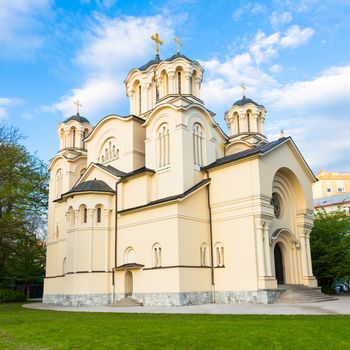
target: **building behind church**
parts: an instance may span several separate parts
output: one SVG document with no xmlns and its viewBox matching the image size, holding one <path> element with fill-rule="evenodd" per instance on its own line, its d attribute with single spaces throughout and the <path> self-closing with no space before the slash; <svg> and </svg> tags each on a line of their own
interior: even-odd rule
<svg viewBox="0 0 350 350">
<path fill-rule="evenodd" d="M 281 294 L 281 285 L 300 285 L 315 287 L 317 283 L 312 272 L 309 238 L 313 223 L 313 204 L 312 187 L 315 177 L 291 138 L 285 137 L 269 142 L 264 133 L 266 110 L 264 106 L 245 96 L 231 105 L 223 117 L 229 130 L 227 136 L 214 119 L 214 113 L 207 109 L 200 95 L 203 71 L 200 64 L 178 53 L 163 61 L 158 55 L 145 65 L 131 70 L 125 80 L 126 92 L 130 102 L 130 115 L 124 116 L 113 114 L 106 116 L 94 126 L 78 113 L 58 124 L 60 148 L 50 163 L 49 218 L 44 302 L 68 305 L 98 305 L 109 304 L 128 296 L 146 305 L 184 305 L 216 302 L 227 303 L 241 302 L 270 303 Z"/>
</svg>

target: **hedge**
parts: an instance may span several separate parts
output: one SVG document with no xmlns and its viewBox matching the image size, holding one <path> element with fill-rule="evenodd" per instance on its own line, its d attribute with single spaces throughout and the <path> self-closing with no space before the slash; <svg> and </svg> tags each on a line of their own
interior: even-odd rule
<svg viewBox="0 0 350 350">
<path fill-rule="evenodd" d="M 22 292 L 16 291 L 9 289 L 0 289 L 0 302 L 16 302 L 25 301 L 26 299 L 25 295 Z"/>
</svg>

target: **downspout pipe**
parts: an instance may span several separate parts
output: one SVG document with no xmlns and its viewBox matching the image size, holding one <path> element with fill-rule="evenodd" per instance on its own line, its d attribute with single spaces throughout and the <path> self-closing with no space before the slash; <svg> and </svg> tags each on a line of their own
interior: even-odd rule
<svg viewBox="0 0 350 350">
<path fill-rule="evenodd" d="M 212 303 L 215 303 L 215 284 L 214 265 L 213 240 L 212 219 L 212 215 L 210 197 L 210 181 L 207 186 L 207 202 L 208 206 L 209 222 L 209 231 L 210 241 L 211 269 L 211 285 Z M 209 176 L 209 172 L 206 170 L 207 179 L 210 180 Z"/>
<path fill-rule="evenodd" d="M 115 272 L 117 265 L 117 259 L 118 235 L 118 186 L 119 182 L 116 182 L 115 187 L 115 231 L 114 233 L 115 237 L 114 256 L 114 267 L 112 273 L 112 277 L 113 295 L 113 303 L 115 303 Z"/>
</svg>

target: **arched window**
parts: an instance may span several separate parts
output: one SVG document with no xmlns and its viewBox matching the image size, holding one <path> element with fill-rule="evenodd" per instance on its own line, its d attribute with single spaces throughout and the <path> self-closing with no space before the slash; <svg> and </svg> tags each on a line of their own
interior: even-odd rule
<svg viewBox="0 0 350 350">
<path fill-rule="evenodd" d="M 88 217 L 88 211 L 86 206 L 82 206 L 80 210 L 81 219 L 81 223 L 84 224 L 86 224 L 88 220 L 87 221 Z"/>
<path fill-rule="evenodd" d="M 202 244 L 200 248 L 200 256 L 201 266 L 209 266 L 208 249 L 208 247 L 206 243 L 202 243 Z"/>
<path fill-rule="evenodd" d="M 155 243 L 152 248 L 153 262 L 153 267 L 161 267 L 162 261 L 161 251 L 161 247 L 159 243 Z"/>
<path fill-rule="evenodd" d="M 221 267 L 224 266 L 224 249 L 223 244 L 219 242 L 215 244 L 215 259 L 216 265 L 217 267 Z"/>
<path fill-rule="evenodd" d="M 251 130 L 250 121 L 250 114 L 248 111 L 246 115 L 247 121 L 247 131 L 250 132 L 251 131 L 250 128 Z"/>
<path fill-rule="evenodd" d="M 108 139 L 104 142 L 100 148 L 99 155 L 97 159 L 97 162 L 99 162 L 103 164 L 108 163 L 115 160 L 119 158 L 119 149 L 117 148 L 118 140 L 113 137 Z"/>
<path fill-rule="evenodd" d="M 76 131 L 74 128 L 72 131 L 72 146 L 74 149 L 76 142 Z"/>
<path fill-rule="evenodd" d="M 62 192 L 62 186 L 63 178 L 63 174 L 61 169 L 59 169 L 56 173 L 56 198 L 59 198 L 61 196 Z"/>
<path fill-rule="evenodd" d="M 170 163 L 170 134 L 168 125 L 165 123 L 158 128 L 157 137 L 157 146 L 158 164 L 158 168 L 162 168 L 168 166 Z"/>
<path fill-rule="evenodd" d="M 181 82 L 182 84 L 181 76 L 181 72 L 178 72 L 177 75 L 178 91 L 178 94 L 181 94 Z"/>
<path fill-rule="evenodd" d="M 74 211 L 72 207 L 71 206 L 69 210 L 69 214 L 70 224 L 72 228 L 74 225 L 75 220 L 75 216 Z"/>
<path fill-rule="evenodd" d="M 130 263 L 135 263 L 136 261 L 135 252 L 133 248 L 131 247 L 127 247 L 124 253 L 124 262 L 125 264 Z"/>
<path fill-rule="evenodd" d="M 203 141 L 204 139 L 203 130 L 200 124 L 196 122 L 193 126 L 193 146 L 194 164 L 201 166 L 203 165 Z"/>
<path fill-rule="evenodd" d="M 141 88 L 141 84 L 138 88 L 138 107 L 139 115 L 141 114 L 142 108 L 142 99 Z"/>
<path fill-rule="evenodd" d="M 97 215 L 96 218 L 97 223 L 101 223 L 102 219 L 101 221 L 101 215 L 102 211 L 100 206 L 99 208 L 98 206 L 96 214 Z"/>
</svg>

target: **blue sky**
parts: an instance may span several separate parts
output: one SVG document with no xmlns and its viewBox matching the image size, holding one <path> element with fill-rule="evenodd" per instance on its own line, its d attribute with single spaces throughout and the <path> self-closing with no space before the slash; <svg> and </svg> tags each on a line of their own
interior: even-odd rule
<svg viewBox="0 0 350 350">
<path fill-rule="evenodd" d="M 0 118 L 20 128 L 27 137 L 24 142 L 29 149 L 47 162 L 59 148 L 56 126 L 59 121 L 75 113 L 74 100 L 79 99 L 82 104 L 81 114 L 95 124 L 107 114 L 128 115 L 129 107 L 123 82 L 129 70 L 142 65 L 154 56 L 154 46 L 149 36 L 158 31 L 165 44 L 160 49 L 161 58 L 166 58 L 177 52 L 173 37 L 180 35 L 183 42 L 182 53 L 200 62 L 205 70 L 201 95 L 207 107 L 216 113 L 216 120 L 226 130 L 223 118 L 224 112 L 242 95 L 240 85 L 243 80 L 247 86 L 247 96 L 264 105 L 268 111 L 265 126 L 269 140 L 276 139 L 283 128 L 287 136 L 292 136 L 315 173 L 321 168 L 333 171 L 350 171 L 350 39 L 350 0 L 244 1 L 223 0 L 211 1 L 182 0 L 164 1 L 85 0 L 0 0 Z"/>
</svg>

